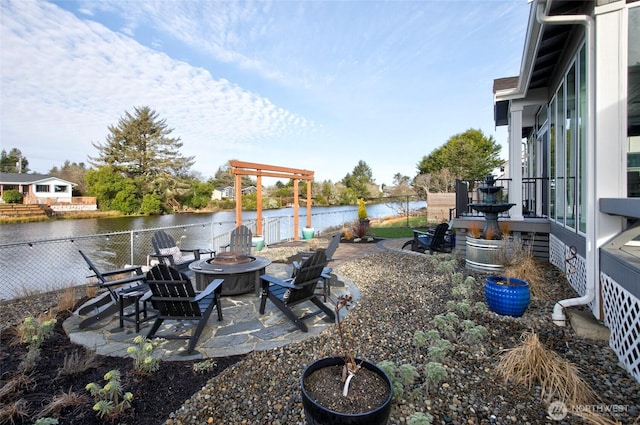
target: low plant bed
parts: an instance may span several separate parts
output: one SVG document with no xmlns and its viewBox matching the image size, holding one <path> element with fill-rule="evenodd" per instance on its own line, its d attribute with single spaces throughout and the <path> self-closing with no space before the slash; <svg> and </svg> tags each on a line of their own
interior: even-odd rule
<svg viewBox="0 0 640 425">
<path fill-rule="evenodd" d="M 215 359 L 204 365 L 202 360 L 188 361 L 160 361 L 158 370 L 147 374 L 141 374 L 134 369 L 133 359 L 98 355 L 87 357 L 89 353 L 84 347 L 72 343 L 62 328 L 63 321 L 69 316 L 70 312 L 62 312 L 57 315 L 53 334 L 42 343 L 39 356 L 32 371 L 25 374 L 19 373 L 19 366 L 29 351 L 26 343 L 16 343 L 17 333 L 13 327 L 2 333 L 0 341 L 0 362 L 2 366 L 2 375 L 0 381 L 0 423 L 33 424 L 37 419 L 45 417 L 57 418 L 59 424 L 117 423 L 143 425 L 156 425 L 162 423 L 195 392 L 229 366 L 241 360 L 242 356 Z M 123 410 L 116 418 L 106 415 L 101 419 L 93 408 L 95 401 L 85 386 L 92 383 L 102 386 L 106 385 L 105 374 L 113 370 L 119 370 L 121 377 L 120 382 L 124 391 L 132 393 L 131 407 Z M 83 371 L 80 366 L 70 367 L 68 375 L 62 372 L 63 366 L 73 358 L 87 360 L 88 368 Z M 202 370 L 195 371 L 193 366 L 199 364 Z"/>
</svg>

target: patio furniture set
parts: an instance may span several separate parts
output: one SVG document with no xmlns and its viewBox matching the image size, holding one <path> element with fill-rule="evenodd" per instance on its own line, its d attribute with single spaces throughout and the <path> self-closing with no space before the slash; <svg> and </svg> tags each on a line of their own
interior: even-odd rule
<svg viewBox="0 0 640 425">
<path fill-rule="evenodd" d="M 233 250 L 219 254 L 207 249 L 188 250 L 178 248 L 171 236 L 160 230 L 153 235 L 152 243 L 155 253 L 150 256 L 158 261 L 145 274 L 140 265 L 106 272 L 101 271 L 84 252 L 80 251 L 100 289 L 104 290 L 99 296 L 87 302 L 76 311 L 79 316 L 86 316 L 79 324 L 80 329 L 88 328 L 117 313 L 121 329 L 126 321 L 134 323 L 137 334 L 143 322 L 155 320 L 146 336 L 150 338 L 158 337 L 188 339 L 187 353 L 191 354 L 214 309 L 216 309 L 218 321 L 224 320 L 220 297 L 255 291 L 261 295 L 260 313 L 264 315 L 267 298 L 304 333 L 308 330 L 303 321 L 311 315 L 301 317 L 291 308 L 308 300 L 322 310 L 329 318 L 334 319 L 333 310 L 324 304 L 330 291 L 331 269 L 328 264 L 339 243 L 340 235 L 335 235 L 327 249 L 320 249 L 314 252 L 301 252 L 294 265 L 291 277 L 282 279 L 266 274 L 266 267 L 272 262 L 266 258 L 251 256 L 251 234 L 245 226 L 240 226 L 232 232 L 229 248 Z M 163 321 L 195 321 L 195 327 L 190 336 L 175 335 L 159 332 Z M 196 283 L 195 288 L 191 276 Z"/>
</svg>

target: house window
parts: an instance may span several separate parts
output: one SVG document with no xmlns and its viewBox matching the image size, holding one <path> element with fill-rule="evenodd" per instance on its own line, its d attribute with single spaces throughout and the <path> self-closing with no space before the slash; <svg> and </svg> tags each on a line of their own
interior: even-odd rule
<svg viewBox="0 0 640 425">
<path fill-rule="evenodd" d="M 555 203 L 556 219 L 559 224 L 564 224 L 565 210 L 565 192 L 566 188 L 565 175 L 565 160 L 564 162 L 565 152 L 565 85 L 563 81 L 558 90 L 556 96 L 557 100 L 556 109 L 556 146 L 555 153 L 556 175 L 555 198 Z"/>
<path fill-rule="evenodd" d="M 68 186 L 66 185 L 54 185 L 54 192 L 57 193 L 64 193 L 68 192 Z"/>
<path fill-rule="evenodd" d="M 628 21 L 628 79 L 627 84 L 628 88 L 627 105 L 627 197 L 640 197 L 640 7 L 630 7 Z"/>
<path fill-rule="evenodd" d="M 576 150 L 576 141 L 578 133 L 577 120 L 576 113 L 577 109 L 576 88 L 576 67 L 574 62 L 567 74 L 566 79 L 566 93 L 565 124 L 566 128 L 565 133 L 565 173 L 566 177 L 565 182 L 566 191 L 565 202 L 565 222 L 566 226 L 575 229 L 576 205 Z"/>
<path fill-rule="evenodd" d="M 36 193 L 49 193 L 50 191 L 49 185 L 36 185 L 36 190 L 35 188 Z"/>
<path fill-rule="evenodd" d="M 580 232 L 586 233 L 587 207 L 586 199 L 587 187 L 587 174 L 586 170 L 587 162 L 586 158 L 587 146 L 587 142 L 586 138 L 587 132 L 587 95 L 586 72 L 586 49 L 584 45 L 580 51 L 579 57 L 578 92 L 579 99 L 578 100 L 579 107 L 578 118 L 578 153 L 578 168 L 577 172 L 578 186 L 577 200 L 578 204 L 578 219 Z"/>
</svg>

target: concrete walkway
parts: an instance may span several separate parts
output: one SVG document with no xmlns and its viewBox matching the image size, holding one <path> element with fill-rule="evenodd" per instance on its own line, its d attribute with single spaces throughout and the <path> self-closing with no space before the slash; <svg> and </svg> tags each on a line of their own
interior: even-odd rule
<svg viewBox="0 0 640 425">
<path fill-rule="evenodd" d="M 302 332 L 268 300 L 264 316 L 259 314 L 260 297 L 252 293 L 238 296 L 222 297 L 223 322 L 218 322 L 216 311 L 212 314 L 201 336 L 194 352 L 188 356 L 186 352 L 187 340 L 163 340 L 156 351 L 165 360 L 186 360 L 221 357 L 244 354 L 256 350 L 266 350 L 286 345 L 291 342 L 306 339 L 318 334 L 333 324 L 322 312 L 304 321 L 310 329 L 307 333 Z M 127 356 L 127 348 L 133 345 L 133 339 L 138 335 L 146 336 L 153 321 L 146 322 L 141 326 L 140 333 L 136 335 L 134 323 L 126 322 L 124 329 L 119 328 L 118 315 L 101 322 L 88 329 L 80 330 L 78 326 L 81 318 L 75 314 L 65 321 L 63 325 L 72 342 L 94 349 L 98 354 L 113 356 Z M 331 265 L 334 269 L 344 262 L 386 250 L 399 250 L 406 239 L 390 239 L 374 244 L 340 244 L 334 256 L 335 260 Z M 348 292 L 357 300 L 359 296 L 359 289 L 351 282 L 336 274 L 331 283 L 331 296 L 335 297 Z M 182 334 L 189 335 L 195 326 L 190 322 L 166 322 L 158 333 Z M 290 276 L 292 266 L 280 263 L 274 263 L 267 268 L 267 274 L 283 277 Z M 293 308 L 301 314 L 315 313 L 317 309 L 312 303 L 304 303 Z"/>
</svg>

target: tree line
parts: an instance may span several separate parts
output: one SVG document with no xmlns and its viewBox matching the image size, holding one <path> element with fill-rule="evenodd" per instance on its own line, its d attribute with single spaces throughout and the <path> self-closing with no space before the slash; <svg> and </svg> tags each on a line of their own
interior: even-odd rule
<svg viewBox="0 0 640 425">
<path fill-rule="evenodd" d="M 100 210 L 116 210 L 126 214 L 159 214 L 172 211 L 172 204 L 178 203 L 185 208 L 193 210 L 234 208 L 234 202 L 228 199 L 212 200 L 213 189 L 234 186 L 235 177 L 229 172 L 230 166 L 226 164 L 219 167 L 214 176 L 207 179 L 191 170 L 195 157 L 181 155 L 182 139 L 172 136 L 173 130 L 150 106 L 133 107 L 133 112 L 126 112 L 115 125 L 110 125 L 104 142 L 91 142 L 98 154 L 88 157 L 88 164 L 66 161 L 61 167 L 54 167 L 47 173 L 77 184 L 74 188 L 74 196 L 95 196 Z M 417 172 L 413 178 L 397 172 L 390 187 L 376 185 L 371 167 L 363 160 L 358 161 L 351 172 L 338 181 L 311 182 L 312 201 L 314 205 L 355 205 L 358 199 L 376 200 L 388 197 L 416 196 L 426 200 L 429 192 L 453 192 L 456 179 L 478 180 L 503 163 L 499 157 L 500 147 L 491 136 L 487 137 L 480 130 L 470 129 L 453 136 L 443 145 L 424 156 L 416 166 Z M 263 208 L 280 208 L 293 200 L 293 181 L 277 181 L 275 185 L 263 188 Z M 29 161 L 18 148 L 0 152 L 0 171 L 29 173 Z M 243 208 L 255 209 L 256 194 L 243 195 Z M 256 182 L 248 176 L 242 176 L 242 187 L 255 186 Z M 300 182 L 300 193 L 305 196 L 307 182 Z"/>
</svg>

